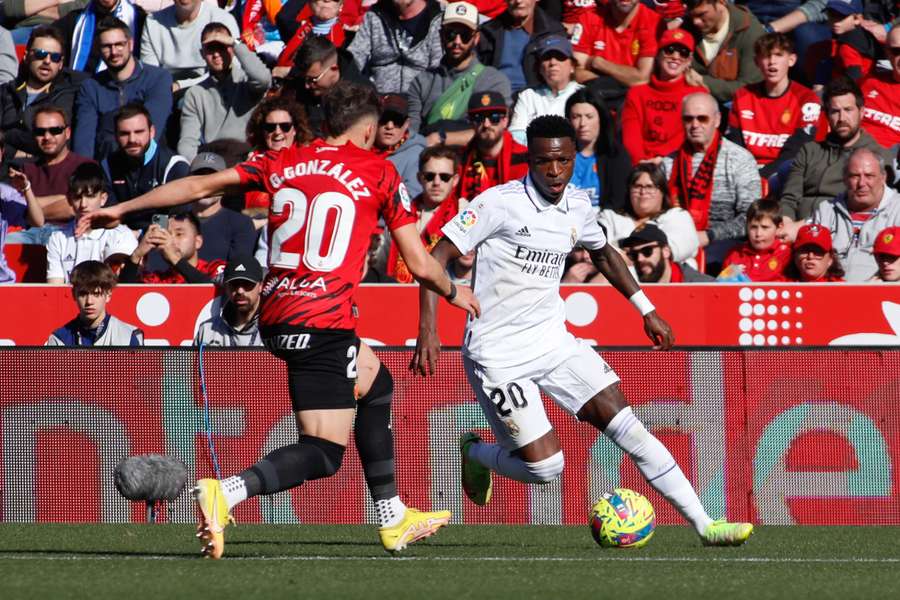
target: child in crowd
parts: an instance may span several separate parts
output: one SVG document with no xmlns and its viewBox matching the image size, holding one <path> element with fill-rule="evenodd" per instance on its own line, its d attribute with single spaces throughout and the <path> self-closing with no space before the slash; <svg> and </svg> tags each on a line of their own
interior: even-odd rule
<svg viewBox="0 0 900 600">
<path fill-rule="evenodd" d="M 111 299 L 112 291 L 116 284 L 116 277 L 111 268 L 103 262 L 92 260 L 85 260 L 76 265 L 71 271 L 72 294 L 79 312 L 76 317 L 52 333 L 45 345 L 50 346 L 143 346 L 143 331 L 122 321 L 107 313 L 107 305 Z"/>
<path fill-rule="evenodd" d="M 52 233 L 47 244 L 47 282 L 59 284 L 69 282 L 70 274 L 75 266 L 87 260 L 95 260 L 111 262 L 119 266 L 129 257 L 138 245 L 134 233 L 123 224 L 111 229 L 93 229 L 77 238 L 75 234 L 75 227 L 80 217 L 105 205 L 107 200 L 106 183 L 102 168 L 96 163 L 90 162 L 78 166 L 73 173 L 68 185 L 67 199 L 75 213 L 75 219 L 62 229 Z"/>
<path fill-rule="evenodd" d="M 760 282 L 783 281 L 785 269 L 790 262 L 791 256 L 791 247 L 780 239 L 782 232 L 782 215 L 777 200 L 763 199 L 750 204 L 747 215 L 747 234 L 748 240 L 732 249 L 725 258 L 722 271 L 718 277 L 719 281 L 749 281 Z"/>
<path fill-rule="evenodd" d="M 880 53 L 880 44 L 871 33 L 862 27 L 864 16 L 863 0 L 829 0 L 826 6 L 826 14 L 832 31 L 831 64 L 831 71 L 817 73 L 817 84 L 825 84 L 829 79 L 845 75 L 856 81 L 872 72 Z"/>
<path fill-rule="evenodd" d="M 9 174 L 12 185 L 0 182 L 0 284 L 10 284 L 16 282 L 16 274 L 7 264 L 4 251 L 9 226 L 15 227 L 29 225 L 41 228 L 44 224 L 44 214 L 31 188 L 31 184 L 23 173 L 10 168 Z M 3 143 L 2 131 L 0 133 L 0 148 Z M 0 150 L 0 159 L 2 159 L 2 150 Z"/>
</svg>

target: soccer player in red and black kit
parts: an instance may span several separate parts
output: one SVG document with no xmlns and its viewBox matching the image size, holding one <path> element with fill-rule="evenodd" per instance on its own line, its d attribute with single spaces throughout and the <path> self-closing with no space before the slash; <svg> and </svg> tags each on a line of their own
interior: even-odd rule
<svg viewBox="0 0 900 600">
<path fill-rule="evenodd" d="M 262 190 L 272 195 L 268 227 L 271 266 L 263 287 L 260 328 L 267 349 L 287 363 L 290 394 L 300 433 L 298 443 L 279 448 L 239 474 L 223 480 L 201 479 L 194 491 L 201 517 L 198 531 L 205 555 L 218 559 L 224 553 L 224 527 L 231 521 L 230 508 L 248 497 L 285 491 L 306 481 L 332 476 L 341 464 L 351 427 L 380 523 L 380 536 L 385 549 L 393 552 L 431 534 L 450 520 L 450 511 L 426 513 L 405 506 L 396 492 L 390 419 L 391 375 L 356 335 L 353 296 L 360 281 L 371 235 L 381 214 L 411 273 L 418 281 L 476 317 L 480 309 L 470 289 L 453 285 L 442 267 L 425 251 L 418 235 L 407 192 L 393 164 L 370 153 L 379 120 L 379 100 L 372 89 L 342 81 L 327 94 L 323 107 L 330 137 L 302 146 L 271 152 L 225 171 L 177 180 L 140 197 L 86 217 L 81 225 L 110 225 L 130 211 L 179 204 L 218 194 L 228 187 Z"/>
</svg>

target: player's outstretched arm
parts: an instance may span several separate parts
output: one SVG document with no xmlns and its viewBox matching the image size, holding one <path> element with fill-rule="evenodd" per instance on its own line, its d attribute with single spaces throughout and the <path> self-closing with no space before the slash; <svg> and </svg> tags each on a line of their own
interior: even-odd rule
<svg viewBox="0 0 900 600">
<path fill-rule="evenodd" d="M 437 310 L 438 294 L 423 285 L 419 291 L 419 329 L 415 351 L 410 366 L 412 371 L 423 376 L 429 375 L 434 373 L 440 350 L 440 341 L 437 331 Z M 447 263 L 462 255 L 456 246 L 446 238 L 442 238 L 432 250 L 431 257 L 446 272 Z"/>
<path fill-rule="evenodd" d="M 232 168 L 206 175 L 191 176 L 176 180 L 154 189 L 147 193 L 128 201 L 94 211 L 82 217 L 77 224 L 76 233 L 80 235 L 94 228 L 114 228 L 126 214 L 147 209 L 171 207 L 222 193 L 226 188 L 239 186 L 241 182 L 237 170 Z"/>
<path fill-rule="evenodd" d="M 654 349 L 670 349 L 674 342 L 674 335 L 669 325 L 657 313 L 653 305 L 638 285 L 618 251 L 609 244 L 605 244 L 601 249 L 589 251 L 592 261 L 597 268 L 617 290 L 631 302 L 642 313 L 645 332 L 654 345 Z"/>
</svg>

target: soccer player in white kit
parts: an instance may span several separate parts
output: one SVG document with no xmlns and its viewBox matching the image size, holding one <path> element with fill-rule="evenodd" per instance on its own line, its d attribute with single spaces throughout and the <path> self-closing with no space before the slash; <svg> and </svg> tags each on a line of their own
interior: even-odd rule
<svg viewBox="0 0 900 600">
<path fill-rule="evenodd" d="M 498 443 L 486 443 L 471 431 L 460 439 L 463 470 L 463 488 L 471 501 L 484 506 L 491 498 L 492 472 L 526 483 L 544 484 L 559 478 L 565 464 L 558 437 L 547 417 L 540 394 L 542 390 L 567 412 L 599 429 L 629 455 L 652 487 L 665 497 L 695 529 L 705 545 L 742 545 L 753 532 L 753 524 L 710 519 L 690 483 L 664 445 L 649 432 L 635 416 L 619 388 L 617 375 L 592 347 L 566 330 L 564 304 L 558 292 L 566 256 L 579 244 L 588 250 L 597 269 L 642 313 L 645 331 L 657 350 L 671 348 L 673 333 L 637 284 L 617 251 L 608 243 L 587 194 L 569 185 L 575 162 L 575 131 L 565 118 L 554 116 L 537 117 L 528 128 L 529 175 L 484 191 L 442 229 L 445 236 L 431 252 L 441 265 L 474 249 L 476 253 L 474 292 L 482 307 L 481 317 L 468 320 L 464 335 L 463 360 L 467 376 Z M 411 368 L 423 375 L 432 374 L 441 347 L 436 331 L 437 295 L 423 287 L 420 291 L 420 332 Z"/>
</svg>

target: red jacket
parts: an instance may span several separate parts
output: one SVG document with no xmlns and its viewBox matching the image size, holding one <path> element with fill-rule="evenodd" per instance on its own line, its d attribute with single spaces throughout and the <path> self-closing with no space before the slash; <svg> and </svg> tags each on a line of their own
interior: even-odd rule
<svg viewBox="0 0 900 600">
<path fill-rule="evenodd" d="M 727 254 L 723 263 L 723 269 L 731 265 L 743 265 L 744 273 L 751 281 L 761 282 L 785 281 L 784 270 L 790 263 L 792 254 L 790 246 L 783 242 L 778 242 L 768 249 L 762 250 L 754 250 L 749 243 L 745 242 L 735 247 Z"/>
<path fill-rule="evenodd" d="M 632 87 L 627 92 L 621 114 L 623 143 L 635 165 L 640 161 L 658 156 L 666 156 L 677 150 L 684 141 L 684 130 L 681 121 L 681 99 L 691 93 L 706 92 L 705 88 L 686 84 L 684 77 L 669 82 L 661 81 L 653 74 L 649 83 Z"/>
</svg>

